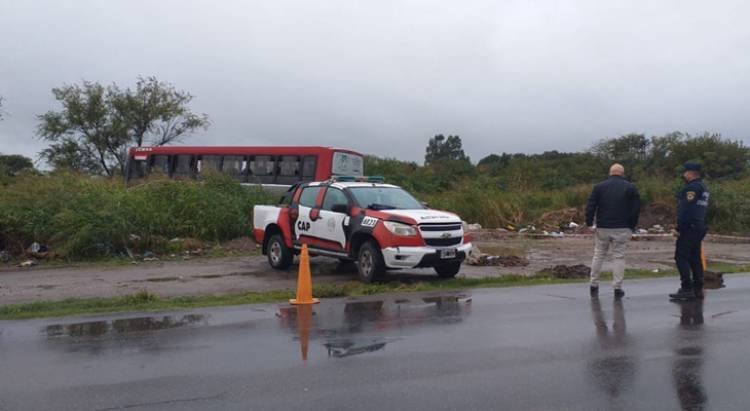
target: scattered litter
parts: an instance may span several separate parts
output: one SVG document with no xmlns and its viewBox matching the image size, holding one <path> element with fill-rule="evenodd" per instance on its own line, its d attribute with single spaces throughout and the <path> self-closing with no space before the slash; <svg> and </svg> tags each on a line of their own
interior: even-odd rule
<svg viewBox="0 0 750 411">
<path fill-rule="evenodd" d="M 663 226 L 658 224 L 656 224 L 647 230 L 648 233 L 656 234 L 660 234 L 665 232 L 665 230 Z"/>
<path fill-rule="evenodd" d="M 567 225 L 567 228 L 574 229 L 579 227 L 580 225 L 572 221 Z"/>
<path fill-rule="evenodd" d="M 140 236 L 136 234 L 130 234 L 129 237 L 130 241 L 137 242 L 141 240 L 141 236 Z"/>
<path fill-rule="evenodd" d="M 159 259 L 153 252 L 149 251 L 145 251 L 143 255 L 143 261 L 159 261 Z"/>
<path fill-rule="evenodd" d="M 11 254 L 4 250 L 0 250 L 0 261 L 4 263 L 8 263 L 11 259 Z"/>
<path fill-rule="evenodd" d="M 182 239 L 178 237 L 176 237 L 169 240 L 170 243 L 175 243 L 182 242 Z"/>
<path fill-rule="evenodd" d="M 640 228 L 640 229 L 635 230 L 635 234 L 640 235 L 648 234 L 648 231 L 644 229 Z"/>
<path fill-rule="evenodd" d="M 49 252 L 49 248 L 45 245 L 39 243 L 34 241 L 27 250 L 27 257 L 32 257 L 38 259 L 44 259 L 48 257 Z"/>
<path fill-rule="evenodd" d="M 466 227 L 467 230 L 471 230 L 473 231 L 482 229 L 482 225 L 477 223 L 473 223 L 475 224 L 467 224 Z"/>
<path fill-rule="evenodd" d="M 582 264 L 576 265 L 558 265 L 542 270 L 542 272 L 549 273 L 555 278 L 564 279 L 568 279 L 587 278 L 590 274 L 590 268 Z"/>
<path fill-rule="evenodd" d="M 26 260 L 17 265 L 17 267 L 25 268 L 29 268 L 37 265 L 38 264 L 37 261 L 33 260 Z"/>
</svg>

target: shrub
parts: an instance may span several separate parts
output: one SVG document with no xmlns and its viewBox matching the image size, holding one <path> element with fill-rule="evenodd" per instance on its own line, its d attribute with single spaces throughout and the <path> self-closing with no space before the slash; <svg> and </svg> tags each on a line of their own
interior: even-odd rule
<svg viewBox="0 0 750 411">
<path fill-rule="evenodd" d="M 164 251 L 172 237 L 194 238 L 205 241 L 222 241 L 249 234 L 252 223 L 251 215 L 253 204 L 274 202 L 269 195 L 256 189 L 247 189 L 228 177 L 211 176 L 202 181 L 179 181 L 156 179 L 135 187 L 125 187 L 121 181 L 70 174 L 57 174 L 49 176 L 25 176 L 16 178 L 8 185 L 0 188 L 0 241 L 18 253 L 34 241 L 51 246 L 57 254 L 73 258 L 103 256 L 125 253 L 127 246 L 139 249 L 148 248 L 156 252 Z"/>
</svg>

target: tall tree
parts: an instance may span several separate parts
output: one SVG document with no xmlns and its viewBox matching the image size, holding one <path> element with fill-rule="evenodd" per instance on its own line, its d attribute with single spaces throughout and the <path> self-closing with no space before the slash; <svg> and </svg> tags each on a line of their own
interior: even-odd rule
<svg viewBox="0 0 750 411">
<path fill-rule="evenodd" d="M 461 140 L 459 136 L 448 135 L 447 139 L 444 135 L 439 134 L 429 140 L 425 156 L 425 164 L 428 165 L 434 164 L 443 161 L 454 161 L 469 162 L 469 157 L 464 153 Z"/>
<path fill-rule="evenodd" d="M 78 171 L 91 172 L 95 170 L 110 175 L 114 174 L 117 160 L 117 149 L 127 143 L 126 130 L 112 104 L 113 96 L 119 92 L 114 86 L 105 87 L 97 83 L 84 81 L 82 85 L 68 85 L 52 90 L 54 97 L 62 106 L 62 111 L 50 111 L 38 117 L 40 123 L 37 128 L 37 132 L 40 137 L 52 143 L 52 145 L 40 153 L 40 157 L 52 164 L 72 168 Z M 96 163 L 97 167 L 78 168 L 78 163 L 69 163 L 61 162 L 61 158 L 74 151 L 78 152 L 92 163 Z"/>
<path fill-rule="evenodd" d="M 128 89 L 117 94 L 113 104 L 123 118 L 127 126 L 130 139 L 136 146 L 141 146 L 145 143 L 157 146 L 165 145 L 179 140 L 183 135 L 199 128 L 205 128 L 210 124 L 206 114 L 193 114 L 187 106 L 194 97 L 187 92 L 175 89 L 173 85 L 159 81 L 154 77 L 139 77 L 136 84 L 135 90 Z"/>
<path fill-rule="evenodd" d="M 126 151 L 129 146 L 140 146 L 147 144 L 159 146 L 174 142 L 199 128 L 206 128 L 210 122 L 205 114 L 197 115 L 191 112 L 187 105 L 193 98 L 189 93 L 175 89 L 171 84 L 161 82 L 153 77 L 145 78 L 139 77 L 135 89 L 121 89 L 115 84 L 106 87 L 98 83 L 85 81 L 80 85 L 68 85 L 52 90 L 54 97 L 62 106 L 61 111 L 50 111 L 37 117 L 40 121 L 36 134 L 52 144 L 40 153 L 40 157 L 57 168 L 68 168 L 88 173 L 112 175 L 124 173 L 127 159 Z"/>
<path fill-rule="evenodd" d="M 0 174 L 8 176 L 14 176 L 27 171 L 33 171 L 34 168 L 32 160 L 22 155 L 6 155 L 0 154 Z"/>
</svg>

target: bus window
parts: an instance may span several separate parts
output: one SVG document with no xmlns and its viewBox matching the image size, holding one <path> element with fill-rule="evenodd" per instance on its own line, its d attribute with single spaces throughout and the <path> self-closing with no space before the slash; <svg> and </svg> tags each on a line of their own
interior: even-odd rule
<svg viewBox="0 0 750 411">
<path fill-rule="evenodd" d="M 202 155 L 198 162 L 198 174 L 202 175 L 208 173 L 217 173 L 220 171 L 221 167 L 222 156 L 218 155 Z"/>
<path fill-rule="evenodd" d="M 245 159 L 241 156 L 224 156 L 222 163 L 222 172 L 232 177 L 237 180 L 242 180 L 244 172 L 243 164 Z"/>
<path fill-rule="evenodd" d="M 316 172 L 316 156 L 305 156 L 303 159 L 302 165 L 301 180 L 304 181 L 314 181 Z"/>
<path fill-rule="evenodd" d="M 251 157 L 249 161 L 250 182 L 270 184 L 274 182 L 274 178 L 275 162 L 273 157 L 260 155 L 260 156 Z"/>
<path fill-rule="evenodd" d="M 293 184 L 299 182 L 300 178 L 299 173 L 299 156 L 282 156 L 278 164 L 279 171 L 277 176 L 276 183 L 281 184 Z"/>
<path fill-rule="evenodd" d="M 333 175 L 358 176 L 363 176 L 363 160 L 362 156 L 343 152 L 337 152 L 339 151 L 333 153 L 332 169 L 331 171 Z"/>
<path fill-rule="evenodd" d="M 154 155 L 150 157 L 151 166 L 150 167 L 150 174 L 169 175 L 169 155 Z"/>
<path fill-rule="evenodd" d="M 135 180 L 144 178 L 147 174 L 147 161 L 143 160 L 136 160 L 132 158 L 129 159 L 127 181 Z"/>
<path fill-rule="evenodd" d="M 192 178 L 194 175 L 193 155 L 175 155 L 173 161 L 174 164 L 173 169 L 173 178 Z"/>
</svg>

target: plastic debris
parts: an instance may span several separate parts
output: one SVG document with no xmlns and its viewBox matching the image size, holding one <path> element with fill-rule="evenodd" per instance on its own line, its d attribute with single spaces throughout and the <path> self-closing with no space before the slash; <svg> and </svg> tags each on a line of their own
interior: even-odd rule
<svg viewBox="0 0 750 411">
<path fill-rule="evenodd" d="M 29 268 L 37 265 L 38 264 L 37 261 L 33 260 L 26 260 L 17 265 L 18 267 L 25 268 Z"/>
</svg>

